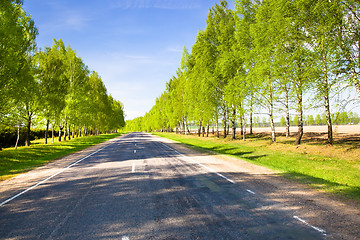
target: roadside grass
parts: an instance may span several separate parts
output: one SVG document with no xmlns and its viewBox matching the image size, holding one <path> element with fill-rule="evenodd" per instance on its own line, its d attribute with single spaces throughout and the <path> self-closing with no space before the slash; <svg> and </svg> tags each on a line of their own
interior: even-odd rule
<svg viewBox="0 0 360 240">
<path fill-rule="evenodd" d="M 206 138 L 189 135 L 179 135 L 172 133 L 153 133 L 156 135 L 174 140 L 187 145 L 192 148 L 207 152 L 211 151 L 221 154 L 233 156 L 255 164 L 267 167 L 280 172 L 279 175 L 305 183 L 319 190 L 343 196 L 360 201 L 360 157 L 360 149 L 345 144 L 336 146 L 321 145 L 310 141 L 306 142 L 299 146 L 294 146 L 294 142 L 292 138 L 278 137 L 276 143 L 271 143 L 268 138 L 257 135 L 250 137 L 246 141 L 226 139 L 213 137 Z"/>
<path fill-rule="evenodd" d="M 121 135 L 122 134 L 105 134 L 94 136 L 81 137 L 65 141 L 50 143 L 45 145 L 43 139 L 36 140 L 28 147 L 19 147 L 15 150 L 14 148 L 7 148 L 0 151 L 0 180 L 4 180 L 12 177 L 18 174 L 35 168 L 36 167 L 43 165 L 51 161 L 81 150 L 86 148 L 103 142 Z"/>
</svg>

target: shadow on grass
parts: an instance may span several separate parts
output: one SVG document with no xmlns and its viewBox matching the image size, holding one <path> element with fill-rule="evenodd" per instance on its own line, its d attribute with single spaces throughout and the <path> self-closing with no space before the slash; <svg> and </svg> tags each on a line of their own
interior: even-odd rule
<svg viewBox="0 0 360 240">
<path fill-rule="evenodd" d="M 350 186 L 326 180 L 322 178 L 319 178 L 304 174 L 303 174 L 296 172 L 286 172 L 288 173 L 284 173 L 280 174 L 280 175 L 290 179 L 295 180 L 302 183 L 307 184 L 318 190 L 322 190 L 326 189 L 326 192 L 330 192 L 335 194 L 339 194 L 349 198 L 351 198 L 359 201 L 360 199 L 360 187 Z"/>
<path fill-rule="evenodd" d="M 358 200 L 360 200 L 360 190 L 358 185 L 355 180 L 348 179 L 349 176 L 356 177 L 356 171 L 352 170 L 353 166 L 349 164 L 350 170 L 342 166 L 347 163 L 338 164 L 336 160 L 329 162 L 327 157 L 307 155 L 303 153 L 289 153 L 280 151 L 266 150 L 266 143 L 262 144 L 260 148 L 236 143 L 224 142 L 207 143 L 192 139 L 178 139 L 177 140 L 190 147 L 196 150 L 204 152 L 211 155 L 222 154 L 237 157 L 241 159 L 248 160 L 252 163 L 270 168 L 279 170 L 284 172 L 283 175 L 300 182 L 303 182 L 316 188 Z M 322 177 L 316 175 L 313 168 L 318 169 L 319 172 L 327 169 L 328 172 Z M 337 182 L 333 181 L 331 176 L 333 176 L 340 181 Z M 293 144 L 292 138 L 287 141 L 292 144 Z M 282 138 L 280 143 L 284 143 L 282 141 L 287 139 Z M 348 176 L 340 173 L 345 173 L 344 172 L 349 174 Z M 334 176 L 342 175 L 338 178 Z M 262 135 L 265 139 L 266 135 Z"/>
<path fill-rule="evenodd" d="M 183 142 L 182 144 L 183 144 L 195 150 L 197 150 L 205 153 L 211 155 L 215 155 L 220 154 L 233 156 L 248 160 L 255 161 L 260 158 L 268 156 L 266 154 L 256 155 L 254 155 L 254 151 L 245 151 L 240 149 L 236 147 L 213 146 L 199 146 L 195 144 L 187 143 Z"/>
</svg>

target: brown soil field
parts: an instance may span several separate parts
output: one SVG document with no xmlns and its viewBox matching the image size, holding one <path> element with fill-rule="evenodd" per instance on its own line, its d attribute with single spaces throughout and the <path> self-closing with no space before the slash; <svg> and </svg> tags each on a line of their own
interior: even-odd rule
<svg viewBox="0 0 360 240">
<path fill-rule="evenodd" d="M 360 141 L 360 125 L 333 125 L 333 137 L 336 142 L 350 141 Z M 304 135 L 303 140 L 310 140 L 321 141 L 327 139 L 327 126 L 304 126 Z M 261 128 L 253 128 L 253 132 L 259 134 L 270 134 L 271 132 L 270 127 L 263 127 Z M 276 135 L 285 135 L 286 127 L 276 127 Z M 290 127 L 290 132 L 292 136 L 296 135 L 298 128 L 296 127 Z M 247 133 L 250 131 L 247 129 Z"/>
</svg>

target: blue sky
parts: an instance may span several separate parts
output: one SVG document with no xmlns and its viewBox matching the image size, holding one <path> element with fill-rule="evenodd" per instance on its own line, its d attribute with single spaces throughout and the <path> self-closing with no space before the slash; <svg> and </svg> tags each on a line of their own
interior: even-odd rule
<svg viewBox="0 0 360 240">
<path fill-rule="evenodd" d="M 23 8 L 32 16 L 39 31 L 37 42 L 39 48 L 52 45 L 52 39 L 62 39 L 66 45 L 70 45 L 91 69 L 99 73 L 109 92 L 114 98 L 123 102 L 127 119 L 131 119 L 145 114 L 154 104 L 156 98 L 165 90 L 165 84 L 175 73 L 180 64 L 183 45 L 189 49 L 194 44 L 198 31 L 205 28 L 208 11 L 218 1 L 212 0 L 65 0 L 24 0 Z"/>
</svg>

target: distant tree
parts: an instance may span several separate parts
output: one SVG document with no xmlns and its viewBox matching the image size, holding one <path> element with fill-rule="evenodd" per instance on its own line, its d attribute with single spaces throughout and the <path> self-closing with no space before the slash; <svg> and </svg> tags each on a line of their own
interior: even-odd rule
<svg viewBox="0 0 360 240">
<path fill-rule="evenodd" d="M 265 116 L 264 118 L 263 116 L 262 121 L 262 125 L 263 127 L 267 127 L 268 125 L 268 121 Z"/>
<path fill-rule="evenodd" d="M 315 120 L 315 124 L 317 125 L 321 125 L 322 123 L 322 119 L 320 114 L 317 114 Z"/>
<path fill-rule="evenodd" d="M 314 125 L 315 121 L 313 115 L 309 115 L 307 118 L 307 122 L 309 126 L 310 126 Z"/>
<path fill-rule="evenodd" d="M 282 116 L 280 120 L 280 126 L 283 126 L 281 127 L 286 126 L 286 120 L 284 116 Z"/>
<path fill-rule="evenodd" d="M 298 115 L 295 115 L 293 119 L 293 124 L 294 126 L 298 126 L 299 124 L 299 119 Z"/>
</svg>

